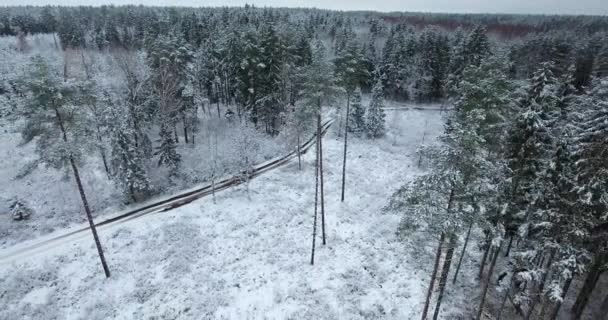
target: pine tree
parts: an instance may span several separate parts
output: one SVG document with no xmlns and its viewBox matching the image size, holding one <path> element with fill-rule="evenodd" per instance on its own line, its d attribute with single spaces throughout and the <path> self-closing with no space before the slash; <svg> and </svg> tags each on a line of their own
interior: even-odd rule
<svg viewBox="0 0 608 320">
<path fill-rule="evenodd" d="M 373 138 L 379 138 L 384 136 L 386 130 L 385 126 L 384 101 L 383 87 L 380 79 L 378 79 L 373 89 L 371 101 L 366 113 L 365 121 L 366 121 L 365 127 L 365 131 L 368 137 Z"/>
<path fill-rule="evenodd" d="M 320 186 L 321 218 L 323 244 L 326 244 L 325 225 L 324 195 L 323 176 L 322 137 L 321 138 L 322 105 L 333 102 L 342 91 L 332 73 L 327 70 L 332 70 L 332 66 L 326 61 L 325 48 L 321 42 L 317 40 L 313 54 L 312 63 L 306 67 L 304 75 L 303 95 L 303 106 L 311 109 L 316 113 L 317 121 L 317 157 Z M 314 251 L 314 235 L 316 235 L 316 228 L 313 232 L 313 253 Z M 316 213 L 317 203 L 315 200 L 315 222 L 316 220 Z"/>
<path fill-rule="evenodd" d="M 339 52 L 339 55 L 334 62 L 335 64 L 335 73 L 346 93 L 346 108 L 344 142 L 343 164 L 341 201 L 344 201 L 345 195 L 346 164 L 348 140 L 350 107 L 351 98 L 357 86 L 366 82 L 369 75 L 365 67 L 363 54 L 354 41 L 350 41 L 344 49 Z M 341 130 L 341 124 L 338 129 Z"/>
<path fill-rule="evenodd" d="M 33 59 L 31 75 L 27 82 L 27 86 L 31 93 L 31 98 L 23 111 L 23 115 L 27 123 L 25 127 L 29 131 L 26 135 L 30 141 L 34 136 L 38 136 L 36 150 L 43 162 L 52 167 L 59 168 L 69 166 L 72 170 L 92 233 L 105 275 L 109 278 L 110 274 L 104 255 L 81 179 L 79 169 L 77 165 L 82 156 L 82 148 L 87 146 L 80 145 L 76 142 L 83 139 L 76 139 L 82 132 L 82 124 L 83 118 L 82 109 L 74 106 L 79 102 L 80 88 L 66 78 L 62 83 L 58 70 L 53 70 L 43 58 L 38 56 Z"/>
<path fill-rule="evenodd" d="M 448 241 L 439 281 L 439 292 L 433 318 L 438 318 L 457 241 L 457 232 L 466 224 L 467 226 L 478 218 L 474 216 L 480 212 L 467 209 L 477 204 L 481 192 L 487 192 L 488 178 L 496 170 L 494 165 L 484 157 L 484 139 L 478 134 L 481 114 L 475 111 L 467 112 L 463 111 L 461 115 L 452 117 L 441 139 L 441 146 L 428 147 L 424 151 L 432 169 L 429 173 L 418 178 L 408 186 L 402 188 L 392 196 L 388 209 L 405 211 L 400 228 L 402 233 L 418 229 L 422 226 L 432 235 L 440 237 L 436 256 L 441 256 L 444 242 Z M 439 267 L 436 261 L 423 313 L 423 320 L 428 312 L 432 291 Z"/>
</svg>

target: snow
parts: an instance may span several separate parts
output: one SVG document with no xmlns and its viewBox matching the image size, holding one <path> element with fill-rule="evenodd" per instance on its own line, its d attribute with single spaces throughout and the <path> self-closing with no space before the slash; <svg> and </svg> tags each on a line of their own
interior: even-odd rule
<svg viewBox="0 0 608 320">
<path fill-rule="evenodd" d="M 35 165 L 31 174 L 19 177 L 26 164 L 36 160 L 34 143 L 21 145 L 21 135 L 17 132 L 21 122 L 10 124 L 0 119 L 0 126 L 6 130 L 0 137 L 0 150 L 7 151 L 0 154 L 0 181 L 5 185 L 10 185 L 0 196 L 0 248 L 5 248 L 32 238 L 49 234 L 57 229 L 64 229 L 69 226 L 81 225 L 86 219 L 72 176 L 65 171 L 48 168 L 43 165 Z M 173 186 L 162 190 L 162 194 L 152 199 L 155 200 L 193 186 L 209 181 L 214 170 L 217 176 L 223 176 L 237 172 L 243 168 L 242 157 L 247 155 L 255 164 L 286 153 L 287 147 L 283 137 L 270 137 L 247 127 L 229 124 L 225 119 L 218 120 L 215 116 L 200 114 L 201 126 L 207 129 L 200 133 L 195 145 L 179 143 L 178 148 L 183 160 L 183 179 Z M 95 217 L 107 216 L 126 207 L 121 202 L 120 192 L 114 183 L 107 177 L 100 159 L 94 154 L 86 160 L 80 171 L 86 192 Z M 33 210 L 31 219 L 23 221 L 12 221 L 9 207 L 16 199 L 24 199 Z M 154 171 L 149 174 L 154 186 L 163 186 L 168 183 L 164 171 L 154 166 Z M 238 144 L 245 138 L 254 139 L 257 143 L 244 149 Z M 217 164 L 214 168 L 212 145 L 217 138 L 218 147 Z M 211 125 L 219 133 L 212 140 L 210 131 Z M 157 134 L 151 134 L 151 138 L 156 139 Z"/>
<path fill-rule="evenodd" d="M 425 130 L 429 140 L 442 131 L 441 115 L 436 111 L 387 111 L 388 135 L 379 141 L 350 137 L 347 167 L 346 201 L 341 204 L 340 195 L 343 143 L 333 131 L 324 138 L 327 245 L 323 247 L 319 236 L 314 266 L 310 266 L 310 258 L 314 194 L 314 151 L 304 155 L 302 172 L 297 169 L 297 160 L 249 181 L 249 189 L 242 185 L 217 194 L 215 203 L 208 197 L 169 212 L 157 213 L 116 225 L 100 228 L 99 232 L 113 277 L 105 279 L 90 235 L 37 254 L 11 261 L 0 261 L 0 319 L 97 319 L 168 318 L 191 319 L 211 318 L 224 319 L 311 319 L 416 319 L 421 309 L 432 264 L 433 242 L 416 249 L 417 244 L 402 241 L 396 233 L 400 218 L 399 214 L 382 212 L 388 197 L 400 186 L 420 173 L 415 152 Z M 448 318 L 451 303 L 447 301 L 441 315 Z M 463 273 L 469 264 L 464 260 Z"/>
</svg>

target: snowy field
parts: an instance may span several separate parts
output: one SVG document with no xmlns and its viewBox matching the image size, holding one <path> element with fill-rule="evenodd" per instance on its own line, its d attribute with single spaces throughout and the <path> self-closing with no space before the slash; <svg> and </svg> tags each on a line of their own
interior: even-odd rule
<svg viewBox="0 0 608 320">
<path fill-rule="evenodd" d="M 413 319 L 419 317 L 432 265 L 433 243 L 403 242 L 396 233 L 401 216 L 382 212 L 382 208 L 393 191 L 419 173 L 415 151 L 424 136 L 430 140 L 442 131 L 442 118 L 438 111 L 388 111 L 389 134 L 381 140 L 351 139 L 349 147 L 346 202 L 340 203 L 342 141 L 331 131 L 324 140 L 327 235 L 327 246 L 322 246 L 319 237 L 315 265 L 310 266 L 310 257 L 314 194 L 314 152 L 305 155 L 302 172 L 298 170 L 296 161 L 252 180 L 248 188 L 241 186 L 219 193 L 215 201 L 205 198 L 170 212 L 159 213 L 100 230 L 112 274 L 110 279 L 104 278 L 92 240 L 88 238 L 53 249 L 36 256 L 4 263 L 0 268 L 0 319 L 316 319 Z M 441 317 L 453 319 L 461 316 L 453 306 L 467 297 L 447 297 Z M 474 264 L 465 260 L 463 273 L 470 272 Z"/>
</svg>

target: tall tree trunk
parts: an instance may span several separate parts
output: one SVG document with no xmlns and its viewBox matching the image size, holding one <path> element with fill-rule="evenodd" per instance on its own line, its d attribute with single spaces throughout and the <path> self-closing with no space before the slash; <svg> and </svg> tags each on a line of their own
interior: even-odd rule
<svg viewBox="0 0 608 320">
<path fill-rule="evenodd" d="M 507 246 L 506 251 L 504 256 L 507 257 L 509 256 L 512 245 L 513 239 L 514 237 L 515 236 L 511 235 Z"/>
<path fill-rule="evenodd" d="M 506 302 L 510 294 L 511 289 L 514 281 L 514 277 L 511 277 L 511 279 L 509 285 L 506 290 L 502 300 L 501 299 L 501 304 L 499 308 L 498 312 L 496 316 L 496 319 L 499 320 L 501 319 L 502 313 L 506 304 Z"/>
<path fill-rule="evenodd" d="M 434 288 L 440 261 L 441 257 L 442 247 L 445 240 L 445 235 L 446 234 L 442 233 L 439 240 L 436 253 L 434 265 L 429 287 L 427 291 L 424 308 L 422 314 L 422 320 L 425 320 L 427 316 L 431 300 L 432 294 Z"/>
<path fill-rule="evenodd" d="M 442 271 L 439 284 L 439 293 L 433 317 L 434 320 L 438 319 L 437 318 L 439 313 L 447 279 L 451 265 L 454 249 L 456 241 L 455 234 L 451 232 L 449 234 L 449 239 L 447 251 L 443 263 Z M 451 213 L 455 191 L 453 186 L 448 197 L 448 202 L 446 210 L 447 214 Z"/>
<path fill-rule="evenodd" d="M 101 146 L 98 147 L 105 171 L 108 178 L 112 177 L 111 176 L 111 174 L 107 160 L 106 154 L 104 148 Z"/>
<path fill-rule="evenodd" d="M 325 221 L 324 198 L 324 186 L 323 163 L 323 156 L 322 137 L 321 118 L 321 114 L 319 111 L 317 122 L 318 120 L 318 137 L 319 141 L 318 145 L 319 149 L 319 164 L 320 186 L 320 201 L 321 205 L 322 233 L 322 244 L 326 246 L 326 238 Z"/>
<path fill-rule="evenodd" d="M 537 303 L 542 300 L 544 301 L 543 294 L 545 284 L 551 270 L 551 266 L 553 262 L 555 255 L 555 249 L 552 249 L 548 259 L 548 261 L 546 264 L 546 271 L 542 274 L 541 280 L 537 289 L 537 295 L 532 299 L 529 310 L 526 314 L 525 319 L 528 320 L 532 317 Z M 543 264 L 541 261 L 541 266 Z"/>
<path fill-rule="evenodd" d="M 447 283 L 448 276 L 452 261 L 453 255 L 456 245 L 456 236 L 452 233 L 449 237 L 448 247 L 445 258 L 443 264 L 442 272 L 439 283 L 439 293 L 434 313 L 433 320 L 437 320 L 440 310 L 442 301 Z"/>
<path fill-rule="evenodd" d="M 177 127 L 176 122 L 173 122 L 175 142 L 178 143 L 179 143 L 179 139 L 177 131 Z"/>
<path fill-rule="evenodd" d="M 298 129 L 297 136 L 297 147 L 298 165 L 298 170 L 301 170 L 301 157 L 300 134 L 299 130 Z"/>
<path fill-rule="evenodd" d="M 188 126 L 186 122 L 186 117 L 184 116 L 186 115 L 182 116 L 182 120 L 183 126 L 184 136 L 185 144 L 187 144 L 189 143 L 188 134 Z"/>
<path fill-rule="evenodd" d="M 314 265 L 314 259 L 316 239 L 317 221 L 317 215 L 319 188 L 319 164 L 320 130 L 320 126 L 317 129 L 317 134 L 316 138 L 317 140 L 315 144 L 316 146 L 315 172 L 315 196 L 314 209 L 313 232 L 312 246 L 311 261 L 311 265 Z"/>
<path fill-rule="evenodd" d="M 53 35 L 54 45 L 56 50 L 59 50 L 59 46 L 56 38 L 56 32 L 53 32 L 52 35 Z"/>
<path fill-rule="evenodd" d="M 591 295 L 599 278 L 601 274 L 601 269 L 604 263 L 601 253 L 596 253 L 595 260 L 590 269 L 586 278 L 583 286 L 580 290 L 575 303 L 570 311 L 573 313 L 575 319 L 580 319 Z"/>
<path fill-rule="evenodd" d="M 483 270 L 484 272 L 486 262 L 491 248 L 491 244 L 489 236 L 489 233 L 486 237 L 485 242 L 486 242 L 486 246 L 482 259 L 480 266 L 480 270 L 478 274 L 478 279 L 481 280 L 483 276 Z"/>
<path fill-rule="evenodd" d="M 561 295 L 562 301 L 558 301 L 549 319 L 551 320 L 555 320 L 557 317 L 561 308 L 562 302 L 565 298 L 568 292 L 573 279 L 573 276 L 566 280 L 562 289 L 562 293 Z"/>
<path fill-rule="evenodd" d="M 347 96 L 346 117 L 346 123 L 345 127 L 344 144 L 343 164 L 342 179 L 342 186 L 341 197 L 341 201 L 344 202 L 345 196 L 345 181 L 346 169 L 347 147 L 347 142 L 349 125 L 348 124 L 349 115 L 350 99 L 350 95 Z"/>
<path fill-rule="evenodd" d="M 489 286 L 498 257 L 500 253 L 501 245 L 503 244 L 500 244 L 496 250 L 496 252 L 493 256 L 488 272 L 488 274 L 483 286 L 480 304 L 479 305 L 478 313 L 475 319 L 480 320 L 483 312 L 483 308 L 485 303 L 485 300 Z"/>
<path fill-rule="evenodd" d="M 69 159 L 77 185 L 80 196 L 84 207 L 88 222 L 90 226 L 94 239 L 95 244 L 101 261 L 102 267 L 107 278 L 110 278 L 110 273 L 104 254 L 97 232 L 83 186 L 80 177 L 79 171 L 75 163 L 74 157 L 70 153 Z M 57 120 L 61 130 L 63 139 L 66 144 L 68 144 L 67 134 L 64 126 L 63 121 L 58 109 L 55 109 Z"/>
<path fill-rule="evenodd" d="M 220 107 L 219 100 L 218 98 L 216 105 L 217 109 L 218 119 L 221 119 Z"/>
<path fill-rule="evenodd" d="M 453 280 L 453 284 L 455 284 L 456 283 L 459 272 L 463 258 L 466 252 L 467 246 L 470 238 L 471 230 L 473 225 L 472 221 L 469 225 L 465 238 L 465 240 L 462 251 L 460 255 L 458 263 L 455 272 Z"/>
</svg>

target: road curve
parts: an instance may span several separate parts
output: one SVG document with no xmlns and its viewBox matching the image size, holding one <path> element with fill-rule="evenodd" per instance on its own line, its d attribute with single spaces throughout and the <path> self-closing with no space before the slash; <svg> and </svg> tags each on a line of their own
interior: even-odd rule
<svg viewBox="0 0 608 320">
<path fill-rule="evenodd" d="M 271 170 L 275 169 L 287 163 L 297 156 L 297 151 L 293 151 L 285 155 L 254 166 L 251 172 L 242 172 L 234 176 L 222 180 L 215 183 L 215 188 L 210 184 L 198 187 L 175 195 L 165 199 L 150 203 L 96 223 L 95 226 L 100 230 L 151 214 L 168 211 L 180 207 L 198 199 L 243 183 L 246 179 L 251 179 Z M 18 244 L 0 252 L 0 265 L 4 264 L 42 252 L 62 243 L 71 242 L 90 236 L 90 227 L 83 227 L 72 231 L 31 244 L 27 243 L 23 245 Z M 316 143 L 316 132 L 304 143 L 300 146 L 300 153 L 304 154 Z M 323 123 L 322 130 L 322 135 L 324 135 L 335 120 L 329 120 Z"/>
</svg>

